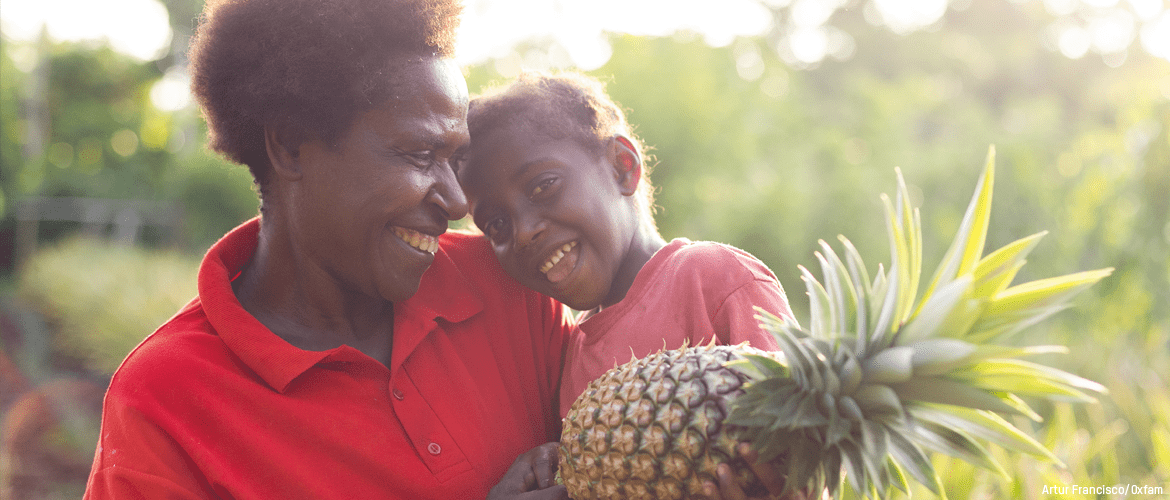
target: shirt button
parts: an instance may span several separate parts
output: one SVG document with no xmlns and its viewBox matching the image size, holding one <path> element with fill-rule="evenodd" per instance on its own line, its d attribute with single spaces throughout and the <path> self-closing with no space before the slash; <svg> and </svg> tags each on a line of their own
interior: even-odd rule
<svg viewBox="0 0 1170 500">
<path fill-rule="evenodd" d="M 392 394 L 395 399 L 400 400 L 404 400 L 404 393 L 399 389 L 396 388 L 392 390 Z"/>
<path fill-rule="evenodd" d="M 441 448 L 439 444 L 432 442 L 427 446 L 427 450 L 430 454 L 435 455 L 439 455 L 441 452 Z"/>
</svg>

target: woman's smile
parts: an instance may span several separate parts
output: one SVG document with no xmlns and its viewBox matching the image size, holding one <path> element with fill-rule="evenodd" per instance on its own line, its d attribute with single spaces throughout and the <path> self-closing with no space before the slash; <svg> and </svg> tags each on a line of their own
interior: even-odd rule
<svg viewBox="0 0 1170 500">
<path fill-rule="evenodd" d="M 433 255 L 437 250 L 439 245 L 437 237 L 411 229 L 397 226 L 393 226 L 392 230 L 396 236 L 413 248 L 422 252 Z"/>
</svg>

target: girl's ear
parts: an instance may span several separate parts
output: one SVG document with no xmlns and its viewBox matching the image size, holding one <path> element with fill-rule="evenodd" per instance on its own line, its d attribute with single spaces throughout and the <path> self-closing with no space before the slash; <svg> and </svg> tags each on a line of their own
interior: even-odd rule
<svg viewBox="0 0 1170 500">
<path fill-rule="evenodd" d="M 299 149 L 300 143 L 287 125 L 282 123 L 277 123 L 264 126 L 265 144 L 268 158 L 275 175 L 288 180 L 299 180 L 302 174 L 299 162 Z"/>
<path fill-rule="evenodd" d="M 621 193 L 626 196 L 630 196 L 636 193 L 641 179 L 643 166 L 641 157 L 630 139 L 623 135 L 618 134 L 612 138 L 610 146 L 610 158 Z"/>
</svg>

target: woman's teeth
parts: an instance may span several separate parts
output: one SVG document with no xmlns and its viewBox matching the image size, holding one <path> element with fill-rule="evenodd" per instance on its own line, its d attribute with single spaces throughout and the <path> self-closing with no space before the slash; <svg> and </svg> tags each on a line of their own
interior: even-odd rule
<svg viewBox="0 0 1170 500">
<path fill-rule="evenodd" d="M 421 251 L 433 254 L 438 250 L 438 238 L 409 229 L 398 227 L 393 227 L 393 233 L 411 246 Z"/>
<path fill-rule="evenodd" d="M 541 266 L 540 270 L 542 273 L 546 273 L 562 259 L 577 243 L 574 240 L 573 242 L 567 243 L 559 249 Z"/>
</svg>

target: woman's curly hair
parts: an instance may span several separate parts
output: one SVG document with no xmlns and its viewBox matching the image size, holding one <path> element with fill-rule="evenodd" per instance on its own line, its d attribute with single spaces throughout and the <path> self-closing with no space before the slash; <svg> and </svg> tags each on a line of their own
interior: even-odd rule
<svg viewBox="0 0 1170 500">
<path fill-rule="evenodd" d="M 234 162 L 247 165 L 261 188 L 267 183 L 270 167 L 265 145 L 264 128 L 274 124 L 288 126 L 298 139 L 318 138 L 332 144 L 348 127 L 356 115 L 388 99 L 394 80 L 394 66 L 412 57 L 451 57 L 460 8 L 459 0 L 208 0 L 190 49 L 191 86 L 210 129 L 209 146 Z"/>
<path fill-rule="evenodd" d="M 588 151 L 596 155 L 604 155 L 611 139 L 618 134 L 628 138 L 642 161 L 643 172 L 638 189 L 638 200 L 647 215 L 653 212 L 653 189 L 649 181 L 650 161 L 647 157 L 644 144 L 635 136 L 622 108 L 606 93 L 604 84 L 597 79 L 578 72 L 567 71 L 554 74 L 538 71 L 525 71 L 505 87 L 490 90 L 471 100 L 468 115 L 468 126 L 471 139 L 470 152 L 476 149 L 477 137 L 482 138 L 491 130 L 503 127 L 521 127 L 553 139 L 573 139 Z"/>
</svg>

